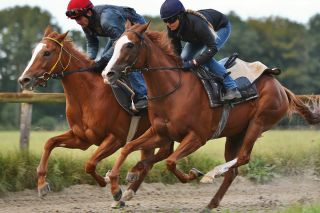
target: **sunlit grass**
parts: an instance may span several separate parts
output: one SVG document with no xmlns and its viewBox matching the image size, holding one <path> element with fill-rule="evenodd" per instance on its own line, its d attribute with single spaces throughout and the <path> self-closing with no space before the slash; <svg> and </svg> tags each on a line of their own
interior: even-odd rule
<svg viewBox="0 0 320 213">
<path fill-rule="evenodd" d="M 308 152 L 312 150 L 320 145 L 320 130 L 270 130 L 272 131 L 265 132 L 256 142 L 253 149 L 253 155 L 263 155 L 265 156 L 280 155 L 280 156 L 285 154 L 290 153 L 294 155 L 301 155 Z M 223 160 L 224 158 L 224 152 L 225 138 L 216 139 L 208 141 L 206 145 L 200 148 L 197 153 L 202 155 L 211 156 L 216 159 Z"/>
<path fill-rule="evenodd" d="M 279 155 L 284 155 L 288 153 L 295 155 L 302 155 L 307 152 L 308 152 L 318 145 L 320 145 L 320 130 L 272 130 L 264 133 L 256 142 L 253 151 L 253 155 L 262 155 L 266 156 Z M 223 161 L 225 138 L 216 139 L 208 141 L 207 144 L 199 149 L 196 154 L 202 155 Z M 43 149 L 44 145 L 48 138 L 62 134 L 62 131 L 42 132 L 44 131 L 33 131 L 30 135 L 30 145 L 29 149 L 33 154 L 40 155 Z M 4 153 L 8 153 L 19 150 L 19 131 L 0 131 L 0 152 Z M 74 150 L 63 148 L 56 148 L 52 155 L 71 155 L 74 157 L 88 157 L 92 155 L 96 148 L 96 146 L 91 146 L 87 151 L 78 150 Z M 130 158 L 138 158 L 140 154 L 134 153 Z M 115 154 L 109 159 L 113 160 L 117 154 Z"/>
</svg>

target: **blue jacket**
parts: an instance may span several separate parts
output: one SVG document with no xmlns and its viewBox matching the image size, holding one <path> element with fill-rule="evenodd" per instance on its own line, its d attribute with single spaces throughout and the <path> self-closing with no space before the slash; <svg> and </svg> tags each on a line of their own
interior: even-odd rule
<svg viewBox="0 0 320 213">
<path fill-rule="evenodd" d="M 97 55 L 99 48 L 99 41 L 98 37 L 106 37 L 110 38 L 110 39 L 104 49 L 101 57 L 102 57 L 108 61 L 111 59 L 114 49 L 113 44 L 122 34 L 125 30 L 126 19 L 133 23 L 145 23 L 144 19 L 141 15 L 137 14 L 135 10 L 131 8 L 111 5 L 100 5 L 93 8 L 93 15 L 89 19 L 89 23 L 88 27 L 83 28 L 87 41 L 87 53 L 91 59 L 95 59 Z"/>
</svg>

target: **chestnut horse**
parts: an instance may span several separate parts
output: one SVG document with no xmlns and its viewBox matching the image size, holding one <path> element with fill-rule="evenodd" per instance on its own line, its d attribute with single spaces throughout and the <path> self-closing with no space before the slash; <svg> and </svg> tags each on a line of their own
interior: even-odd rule
<svg viewBox="0 0 320 213">
<path fill-rule="evenodd" d="M 70 129 L 65 133 L 51 138 L 46 142 L 37 171 L 39 196 L 45 196 L 49 189 L 45 179 L 46 177 L 49 156 L 52 150 L 57 147 L 86 150 L 92 145 L 98 146 L 92 157 L 86 162 L 85 171 L 91 175 L 98 183 L 102 187 L 107 184 L 104 178 L 95 172 L 98 162 L 114 153 L 121 147 L 125 145 L 128 136 L 131 119 L 131 115 L 124 110 L 117 102 L 109 85 L 104 84 L 101 75 L 93 72 L 74 72 L 71 76 L 70 72 L 92 66 L 94 62 L 90 60 L 82 53 L 76 50 L 70 40 L 66 39 L 67 33 L 61 34 L 52 31 L 51 27 L 47 27 L 41 42 L 35 48 L 33 55 L 29 64 L 19 79 L 22 89 L 31 90 L 37 86 L 44 84 L 55 73 L 59 73 L 64 75 L 61 80 L 66 98 L 66 114 Z M 150 125 L 148 116 L 144 115 L 140 120 L 137 130 L 134 136 L 135 138 L 143 133 Z M 153 150 L 143 150 L 141 153 L 141 159 L 153 154 Z M 142 177 L 140 183 L 134 184 L 128 187 L 135 192 L 144 178 Z"/>
<path fill-rule="evenodd" d="M 197 150 L 209 140 L 218 127 L 223 107 L 211 108 L 209 104 L 207 95 L 199 78 L 191 72 L 172 71 L 181 65 L 181 59 L 175 55 L 170 41 L 164 32 L 146 32 L 149 24 L 140 25 L 138 24 L 127 28 L 124 33 L 115 44 L 115 50 L 110 62 L 103 72 L 102 75 L 106 83 L 113 84 L 124 73 L 136 69 L 144 70 L 143 74 L 148 88 L 149 106 L 149 115 L 151 126 L 144 134 L 124 146 L 112 169 L 109 177 L 111 181 L 111 190 L 114 195 L 122 193 L 118 184 L 120 169 L 127 156 L 135 150 L 160 148 L 157 153 L 149 158 L 138 162 L 128 174 L 127 180 L 134 182 L 148 165 L 166 159 L 167 168 L 183 183 L 191 181 L 202 174 L 195 169 L 191 169 L 188 174 L 176 168 L 176 162 Z M 272 74 L 265 73 L 256 82 L 259 98 L 236 105 L 232 108 L 226 125 L 219 137 L 226 137 L 225 152 L 225 159 L 227 163 L 219 166 L 218 171 L 214 176 L 226 172 L 222 184 L 204 211 L 217 207 L 228 188 L 238 173 L 238 167 L 248 163 L 255 142 L 260 135 L 271 128 L 288 113 L 297 112 L 312 125 L 320 122 L 320 109 L 319 105 L 308 106 L 297 96 L 280 84 Z M 174 141 L 180 142 L 179 146 L 173 152 L 173 145 Z"/>
</svg>

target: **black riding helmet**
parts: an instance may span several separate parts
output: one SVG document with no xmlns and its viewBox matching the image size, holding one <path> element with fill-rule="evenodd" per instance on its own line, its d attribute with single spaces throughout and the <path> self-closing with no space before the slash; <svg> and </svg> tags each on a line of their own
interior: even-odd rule
<svg viewBox="0 0 320 213">
<path fill-rule="evenodd" d="M 166 0 L 162 5 L 160 9 L 160 15 L 162 20 L 167 23 L 172 23 L 178 18 L 179 14 L 180 14 L 186 11 L 182 3 L 178 0 Z"/>
</svg>

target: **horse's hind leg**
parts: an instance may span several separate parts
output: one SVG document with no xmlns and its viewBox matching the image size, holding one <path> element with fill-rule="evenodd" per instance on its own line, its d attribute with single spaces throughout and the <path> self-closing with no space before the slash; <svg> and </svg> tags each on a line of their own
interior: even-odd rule
<svg viewBox="0 0 320 213">
<path fill-rule="evenodd" d="M 86 162 L 85 171 L 93 177 L 98 183 L 101 187 L 105 187 L 107 183 L 103 177 L 99 175 L 96 171 L 96 167 L 99 162 L 103 159 L 111 155 L 123 146 L 124 142 L 120 142 L 117 138 L 110 134 L 103 141 L 94 153 L 92 157 Z"/>
<path fill-rule="evenodd" d="M 40 162 L 37 168 L 38 184 L 38 192 L 40 197 L 44 196 L 48 193 L 49 189 L 49 185 L 46 181 L 46 176 L 48 164 L 48 160 L 51 152 L 55 147 L 60 147 L 85 150 L 91 145 L 83 142 L 76 138 L 71 130 L 63 134 L 49 139 L 46 143 L 44 147 L 44 152 L 43 152 L 41 157 Z"/>
<path fill-rule="evenodd" d="M 203 174 L 198 171 L 198 170 L 194 169 L 190 170 L 188 175 L 186 174 L 180 170 L 176 168 L 176 161 L 177 161 L 182 158 L 187 156 L 195 151 L 205 144 L 205 141 L 202 141 L 200 137 L 197 136 L 194 132 L 190 132 L 182 141 L 176 150 L 167 158 L 166 162 L 168 170 L 172 172 L 182 183 L 185 183 L 195 179 Z"/>
<path fill-rule="evenodd" d="M 225 173 L 223 182 L 214 196 L 208 205 L 207 208 L 211 209 L 214 208 L 218 207 L 219 204 L 229 187 L 238 174 L 238 169 L 237 167 L 229 169 L 226 173 Z M 235 158 L 242 144 L 245 133 L 245 131 L 240 134 L 231 137 L 227 137 L 226 143 L 225 146 L 225 158 L 226 162 L 230 161 Z"/>
</svg>

